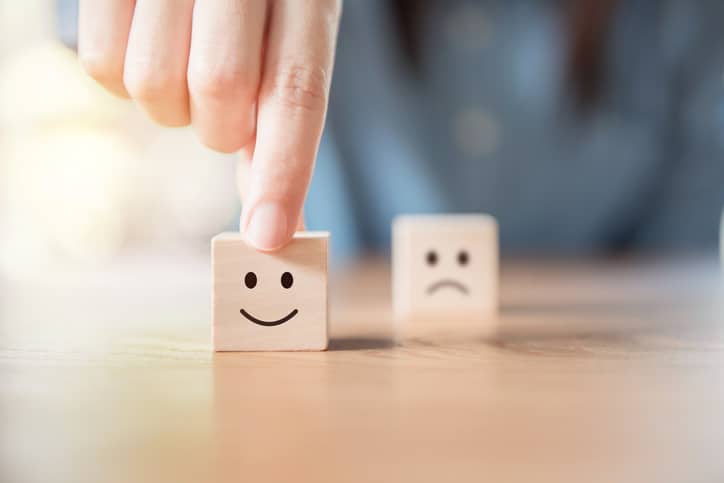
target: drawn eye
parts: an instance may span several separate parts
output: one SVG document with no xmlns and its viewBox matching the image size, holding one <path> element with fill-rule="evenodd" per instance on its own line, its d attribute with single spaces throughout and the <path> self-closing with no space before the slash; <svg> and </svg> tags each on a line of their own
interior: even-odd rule
<svg viewBox="0 0 724 483">
<path fill-rule="evenodd" d="M 293 278 L 292 274 L 289 272 L 284 272 L 281 277 L 281 284 L 284 288 L 289 289 L 293 284 L 294 279 Z"/>
<path fill-rule="evenodd" d="M 257 277 L 255 273 L 253 272 L 249 272 L 245 275 L 244 280 L 244 282 L 247 288 L 252 289 L 257 285 Z"/>
<path fill-rule="evenodd" d="M 428 265 L 433 266 L 437 264 L 438 258 L 437 254 L 436 252 L 432 250 L 428 252 L 426 256 L 426 260 Z"/>
<path fill-rule="evenodd" d="M 468 251 L 463 250 L 458 253 L 458 254 L 457 258 L 458 262 L 461 266 L 464 266 L 468 264 L 469 260 L 469 256 L 467 252 Z"/>
</svg>

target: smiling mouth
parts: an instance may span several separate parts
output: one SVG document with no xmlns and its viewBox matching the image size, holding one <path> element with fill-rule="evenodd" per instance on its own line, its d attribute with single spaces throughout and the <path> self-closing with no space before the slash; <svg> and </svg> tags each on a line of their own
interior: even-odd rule
<svg viewBox="0 0 724 483">
<path fill-rule="evenodd" d="M 289 314 L 282 318 L 274 321 L 267 321 L 259 319 L 255 317 L 246 311 L 242 308 L 240 311 L 241 314 L 250 321 L 258 325 L 266 327 L 272 327 L 277 326 L 283 324 L 293 318 L 298 313 L 298 309 L 292 310 Z"/>
<path fill-rule="evenodd" d="M 443 279 L 432 284 L 427 290 L 427 294 L 432 294 L 436 292 L 441 289 L 446 287 L 454 289 L 466 295 L 469 293 L 468 289 L 461 283 L 457 281 L 449 279 Z"/>
</svg>

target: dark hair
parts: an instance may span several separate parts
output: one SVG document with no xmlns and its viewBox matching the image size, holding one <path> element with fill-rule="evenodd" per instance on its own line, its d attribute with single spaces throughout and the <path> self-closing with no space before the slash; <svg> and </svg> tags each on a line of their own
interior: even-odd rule
<svg viewBox="0 0 724 483">
<path fill-rule="evenodd" d="M 605 73 L 605 67 L 606 45 L 609 32 L 611 28 L 618 0 L 569 0 L 568 29 L 569 44 L 568 51 L 568 79 L 576 99 L 581 106 L 589 106 L 595 103 L 600 97 L 602 92 Z"/>
<path fill-rule="evenodd" d="M 575 99 L 580 107 L 588 107 L 596 103 L 602 94 L 605 71 L 605 51 L 608 34 L 612 24 L 618 0 L 561 0 L 559 3 L 561 8 L 565 9 L 564 15 L 567 21 L 568 50 L 567 70 L 566 74 Z M 404 51 L 407 55 L 411 68 L 416 68 L 419 57 L 418 24 L 421 0 L 396 0 L 391 3 L 398 26 L 400 42 Z"/>
</svg>

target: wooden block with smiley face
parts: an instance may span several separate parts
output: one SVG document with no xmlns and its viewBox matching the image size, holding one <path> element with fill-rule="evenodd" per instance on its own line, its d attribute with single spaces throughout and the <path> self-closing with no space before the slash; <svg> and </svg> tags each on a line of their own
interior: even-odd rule
<svg viewBox="0 0 724 483">
<path fill-rule="evenodd" d="M 497 222 L 490 215 L 408 215 L 398 217 L 393 224 L 393 255 L 392 279 L 394 312 L 398 319 L 427 320 L 432 319 L 444 321 L 456 319 L 485 319 L 497 312 L 498 300 L 498 233 Z"/>
<path fill-rule="evenodd" d="M 248 246 L 239 233 L 222 233 L 212 239 L 213 288 L 212 293 L 213 344 L 215 351 L 309 351 L 326 350 L 328 342 L 327 291 L 328 232 L 298 232 L 290 243 L 279 251 L 272 253 L 259 252 Z"/>
</svg>

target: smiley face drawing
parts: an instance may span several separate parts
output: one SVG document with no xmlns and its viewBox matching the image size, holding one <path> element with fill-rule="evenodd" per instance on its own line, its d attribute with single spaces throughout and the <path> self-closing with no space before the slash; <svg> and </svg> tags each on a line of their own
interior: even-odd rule
<svg viewBox="0 0 724 483">
<path fill-rule="evenodd" d="M 483 317 L 497 311 L 497 288 L 498 266 L 497 224 L 494 218 L 486 215 L 405 215 L 397 218 L 393 224 L 392 242 L 393 248 L 392 273 L 393 307 L 397 319 L 463 319 Z"/>
<path fill-rule="evenodd" d="M 273 327 L 278 326 L 287 322 L 297 315 L 299 311 L 296 308 L 292 310 L 285 316 L 279 319 L 270 321 L 260 319 L 249 313 L 242 307 L 239 312 L 249 321 L 258 325 L 266 327 Z M 258 278 L 255 272 L 247 272 L 244 278 L 244 284 L 249 289 L 254 289 L 258 282 Z M 281 276 L 280 284 L 283 288 L 288 289 L 292 287 L 294 280 L 293 275 L 289 272 L 284 272 Z"/>
<path fill-rule="evenodd" d="M 215 351 L 293 351 L 326 349 L 328 338 L 327 316 L 328 286 L 327 280 L 328 232 L 298 232 L 288 245 L 273 253 L 261 253 L 248 246 L 239 233 L 222 233 L 212 240 L 212 339 Z"/>
</svg>

